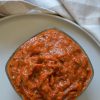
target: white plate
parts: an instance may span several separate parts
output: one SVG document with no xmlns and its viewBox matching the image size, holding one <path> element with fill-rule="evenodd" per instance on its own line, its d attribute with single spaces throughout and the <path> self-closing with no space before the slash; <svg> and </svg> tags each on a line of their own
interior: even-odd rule
<svg viewBox="0 0 100 100">
<path fill-rule="evenodd" d="M 21 99 L 16 93 L 12 87 L 6 75 L 5 68 L 6 63 L 9 58 L 19 45 L 20 45 L 31 37 L 40 32 L 48 28 L 57 28 L 67 33 L 79 43 L 84 49 L 88 55 L 91 61 L 94 68 L 94 77 L 91 83 L 88 88 L 78 99 L 79 100 L 100 100 L 100 49 L 94 41 L 81 29 L 76 25 L 73 23 L 69 21 L 66 21 L 58 17 L 51 16 L 49 15 L 38 14 L 34 14 L 32 15 L 26 15 L 14 16 L 6 18 L 0 21 L 0 100 L 21 100 Z"/>
</svg>

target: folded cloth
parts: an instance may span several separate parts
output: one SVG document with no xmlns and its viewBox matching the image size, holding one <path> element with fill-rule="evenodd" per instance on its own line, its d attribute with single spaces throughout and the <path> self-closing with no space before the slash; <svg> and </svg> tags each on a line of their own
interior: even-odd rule
<svg viewBox="0 0 100 100">
<path fill-rule="evenodd" d="M 19 1 L 0 1 L 0 16 L 3 17 L 9 15 L 15 14 L 28 13 L 46 13 L 50 14 L 59 15 L 64 18 L 67 19 L 68 19 L 76 23 L 82 27 L 89 32 L 86 33 L 93 38 L 100 47 L 100 32 L 99 34 L 100 30 L 100 0 L 24 0 L 26 1 L 21 0 Z"/>
</svg>

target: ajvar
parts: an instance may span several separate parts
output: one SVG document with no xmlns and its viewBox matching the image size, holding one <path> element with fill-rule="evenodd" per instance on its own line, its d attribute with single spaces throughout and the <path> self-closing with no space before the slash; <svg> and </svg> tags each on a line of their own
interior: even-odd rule
<svg viewBox="0 0 100 100">
<path fill-rule="evenodd" d="M 8 63 L 7 69 L 10 80 L 17 92 L 22 96 L 24 100 L 75 100 L 76 97 L 80 95 L 83 90 L 85 89 L 90 81 L 92 75 L 92 71 L 91 66 L 88 59 L 86 55 L 79 45 L 75 42 L 68 36 L 62 32 L 57 30 L 58 29 L 49 29 L 42 32 L 29 40 L 19 47 L 18 49 L 11 58 Z"/>
</svg>

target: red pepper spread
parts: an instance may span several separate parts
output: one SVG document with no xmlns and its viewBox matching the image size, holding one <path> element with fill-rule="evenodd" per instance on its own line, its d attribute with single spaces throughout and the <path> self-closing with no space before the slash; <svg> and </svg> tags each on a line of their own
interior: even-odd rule
<svg viewBox="0 0 100 100">
<path fill-rule="evenodd" d="M 48 29 L 34 37 L 29 40 L 19 47 L 19 48 L 13 55 L 9 61 L 7 67 L 8 75 L 10 79 L 12 84 L 17 92 L 23 97 L 23 100 L 75 100 L 75 98 L 81 94 L 81 93 L 87 86 L 90 81 L 92 74 L 92 69 L 88 59 L 86 55 L 77 43 L 73 41 L 70 37 L 66 35 L 62 32 L 55 29 Z"/>
</svg>

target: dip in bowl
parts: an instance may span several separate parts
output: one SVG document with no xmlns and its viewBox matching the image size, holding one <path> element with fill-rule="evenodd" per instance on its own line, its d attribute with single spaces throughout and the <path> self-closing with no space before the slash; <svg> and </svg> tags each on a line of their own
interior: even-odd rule
<svg viewBox="0 0 100 100">
<path fill-rule="evenodd" d="M 75 100 L 88 86 L 93 76 L 93 69 L 90 61 L 87 55 L 84 50 L 80 47 L 78 43 L 77 43 L 70 37 L 63 32 L 58 30 L 59 29 L 49 29 L 44 31 L 33 37 L 29 40 L 20 46 L 11 57 L 8 62 L 6 67 L 6 71 L 10 81 L 13 86 L 17 92 L 23 99 L 24 100 Z"/>
</svg>

